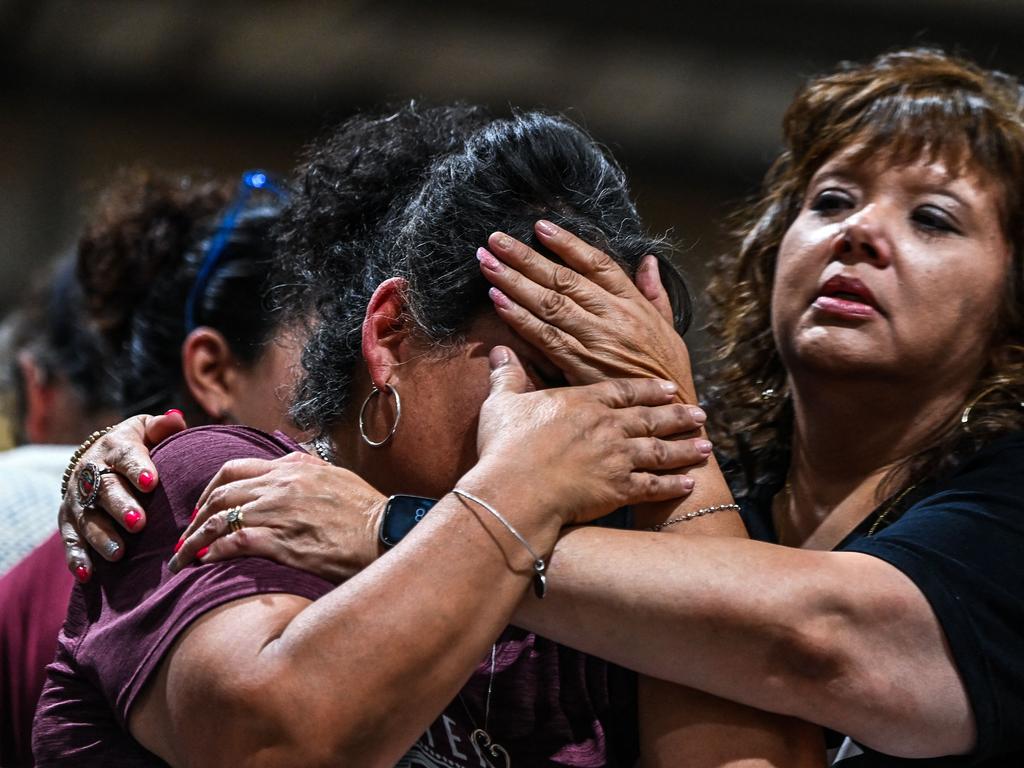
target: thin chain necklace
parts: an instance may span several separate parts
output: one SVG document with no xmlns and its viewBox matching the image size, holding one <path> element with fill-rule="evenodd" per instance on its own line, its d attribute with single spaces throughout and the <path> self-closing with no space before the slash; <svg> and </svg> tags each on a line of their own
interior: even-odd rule
<svg viewBox="0 0 1024 768">
<path fill-rule="evenodd" d="M 916 488 L 916 484 L 912 484 L 891 498 L 890 502 L 884 504 L 884 506 L 878 514 L 867 533 L 866 536 L 872 536 L 891 512 L 899 505 L 908 494 Z"/>
<path fill-rule="evenodd" d="M 875 517 L 865 536 L 873 536 L 894 510 L 898 508 L 906 496 L 916 489 L 916 483 L 909 486 L 886 499 L 871 512 Z M 778 496 L 782 495 L 785 503 L 790 505 L 793 501 L 793 494 L 791 482 L 787 479 L 781 492 L 773 500 L 773 505 L 777 500 Z M 854 530 L 860 526 L 854 526 Z"/>
<path fill-rule="evenodd" d="M 480 755 L 486 751 L 493 759 L 501 758 L 504 763 L 504 768 L 511 768 L 511 759 L 506 749 L 493 740 L 488 730 L 489 726 L 489 716 L 496 666 L 496 655 L 497 643 L 492 645 L 488 686 L 485 702 L 484 721 L 482 728 L 478 726 L 461 693 L 457 695 L 474 728 L 471 734 L 471 740 Z"/>
</svg>

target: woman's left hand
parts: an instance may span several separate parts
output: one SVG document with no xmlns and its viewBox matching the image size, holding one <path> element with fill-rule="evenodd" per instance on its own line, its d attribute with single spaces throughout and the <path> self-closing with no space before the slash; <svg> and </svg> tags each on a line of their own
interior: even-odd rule
<svg viewBox="0 0 1024 768">
<path fill-rule="evenodd" d="M 274 460 L 244 459 L 227 462 L 209 483 L 198 503 L 194 517 L 182 536 L 180 544 L 169 565 L 176 572 L 197 557 L 204 563 L 244 556 L 262 557 L 312 573 L 338 584 L 370 565 L 379 555 L 377 532 L 387 498 L 355 474 L 298 451 Z M 245 525 L 233 534 L 228 530 L 227 511 L 240 506 Z"/>
<path fill-rule="evenodd" d="M 635 284 L 612 258 L 565 230 L 543 220 L 534 227 L 541 241 L 564 261 L 566 266 L 556 264 L 525 244 L 499 231 L 489 236 L 489 249 L 481 248 L 477 253 L 483 275 L 492 283 L 491 297 L 499 316 L 521 336 L 545 352 L 573 384 L 587 384 L 612 378 L 653 377 L 677 382 L 683 402 L 696 403 L 688 350 L 671 323 L 671 308 L 659 278 L 656 257 L 643 257 Z"/>
</svg>

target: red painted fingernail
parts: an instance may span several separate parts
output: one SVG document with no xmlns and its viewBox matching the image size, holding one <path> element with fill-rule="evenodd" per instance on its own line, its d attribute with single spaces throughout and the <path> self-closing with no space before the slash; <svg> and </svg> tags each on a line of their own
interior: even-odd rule
<svg viewBox="0 0 1024 768">
<path fill-rule="evenodd" d="M 209 547 L 205 546 L 196 553 L 196 557 L 199 559 L 203 558 L 209 551 Z"/>
<path fill-rule="evenodd" d="M 176 553 L 180 550 L 184 543 L 184 539 L 179 539 L 174 546 L 173 550 L 175 554 Z"/>
<path fill-rule="evenodd" d="M 540 233 L 549 236 L 554 236 L 558 234 L 559 228 L 552 223 L 546 220 L 540 220 L 536 222 L 536 230 Z"/>
<path fill-rule="evenodd" d="M 143 517 L 140 512 L 134 509 L 127 511 L 124 515 L 124 522 L 129 531 L 134 531 L 136 527 Z"/>
<path fill-rule="evenodd" d="M 197 506 L 196 506 L 193 511 L 190 518 L 190 522 L 195 520 L 197 516 L 199 511 L 199 507 Z"/>
<path fill-rule="evenodd" d="M 138 478 L 138 483 L 143 491 L 149 491 L 155 481 L 153 474 L 147 470 L 140 471 Z"/>
<path fill-rule="evenodd" d="M 502 292 L 496 288 L 493 287 L 489 289 L 489 295 L 493 303 L 503 309 L 509 309 L 512 307 L 512 303 L 508 297 Z"/>
<path fill-rule="evenodd" d="M 85 583 L 89 581 L 90 577 L 90 573 L 88 569 L 83 565 L 81 565 L 76 567 L 74 571 L 76 579 L 81 583 Z"/>
<path fill-rule="evenodd" d="M 179 409 L 175 408 L 171 408 L 164 413 L 165 416 L 170 416 L 168 415 L 176 414 L 184 418 L 183 412 Z"/>
</svg>

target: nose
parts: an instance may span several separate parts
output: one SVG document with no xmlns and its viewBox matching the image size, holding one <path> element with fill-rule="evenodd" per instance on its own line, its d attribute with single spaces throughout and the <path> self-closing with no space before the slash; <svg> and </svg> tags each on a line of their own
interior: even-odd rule
<svg viewBox="0 0 1024 768">
<path fill-rule="evenodd" d="M 886 266 L 891 262 L 892 250 L 882 224 L 882 213 L 877 203 L 871 203 L 846 217 L 839 225 L 839 230 L 833 242 L 833 252 L 836 257 L 844 261 L 868 261 L 878 266 Z"/>
</svg>

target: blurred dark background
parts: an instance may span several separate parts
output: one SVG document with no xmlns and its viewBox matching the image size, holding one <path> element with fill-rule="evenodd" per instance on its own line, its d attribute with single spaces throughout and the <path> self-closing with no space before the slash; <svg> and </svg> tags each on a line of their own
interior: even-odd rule
<svg viewBox="0 0 1024 768">
<path fill-rule="evenodd" d="M 929 43 L 963 51 L 986 65 L 1024 74 L 1024 2 L 1012 0 L 810 0 L 625 3 L 444 0 L 440 2 L 334 0 L 330 2 L 248 0 L 0 0 L 0 313 L 25 289 L 32 269 L 72 242 L 91 194 L 117 166 L 130 163 L 234 171 L 257 166 L 288 172 L 301 146 L 328 124 L 362 106 L 415 97 L 436 101 L 463 99 L 506 110 L 510 105 L 566 112 L 612 149 L 628 170 L 642 211 L 654 229 L 671 229 L 683 247 L 682 266 L 699 288 L 702 267 L 721 245 L 723 215 L 752 192 L 778 145 L 780 115 L 801 79 L 845 58 L 862 59 L 896 46 Z"/>
</svg>

